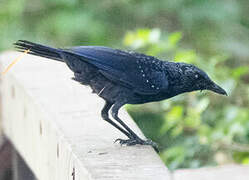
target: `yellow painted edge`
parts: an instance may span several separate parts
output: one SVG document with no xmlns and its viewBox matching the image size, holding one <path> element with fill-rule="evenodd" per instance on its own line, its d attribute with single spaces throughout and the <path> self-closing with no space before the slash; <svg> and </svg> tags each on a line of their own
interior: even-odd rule
<svg viewBox="0 0 249 180">
<path fill-rule="evenodd" d="M 26 50 L 20 55 L 15 59 L 14 60 L 1 74 L 1 75 L 5 75 L 11 68 L 11 67 L 19 61 L 23 56 L 29 52 L 30 52 L 30 49 L 29 49 L 27 50 Z"/>
</svg>

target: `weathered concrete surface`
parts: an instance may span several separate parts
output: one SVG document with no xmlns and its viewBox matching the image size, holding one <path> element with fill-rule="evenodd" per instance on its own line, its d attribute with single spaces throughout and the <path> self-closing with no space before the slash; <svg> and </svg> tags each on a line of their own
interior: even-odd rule
<svg viewBox="0 0 249 180">
<path fill-rule="evenodd" d="M 106 122 L 103 121 L 100 116 L 100 111 L 103 105 L 103 101 L 91 92 L 89 88 L 71 80 L 72 74 L 65 64 L 43 58 L 27 55 L 17 63 L 6 75 L 1 77 L 1 82 L 2 120 L 3 130 L 5 134 L 11 141 L 24 160 L 32 170 L 38 179 L 45 180 L 69 180 L 92 179 L 139 180 L 165 180 L 169 179 L 169 173 L 161 160 L 151 147 L 145 146 L 122 147 L 118 144 L 112 143 L 117 137 L 125 138 L 122 134 Z M 0 62 L 4 68 L 20 53 L 9 52 L 0 55 Z M 135 124 L 125 112 L 121 111 L 120 117 L 137 132 L 141 133 Z"/>
</svg>

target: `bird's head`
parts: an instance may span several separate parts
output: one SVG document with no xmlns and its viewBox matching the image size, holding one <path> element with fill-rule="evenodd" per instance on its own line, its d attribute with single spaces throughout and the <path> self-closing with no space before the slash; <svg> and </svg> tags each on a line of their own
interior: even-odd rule
<svg viewBox="0 0 249 180">
<path fill-rule="evenodd" d="M 227 95 L 226 91 L 209 78 L 209 76 L 202 70 L 193 65 L 184 63 L 179 63 L 179 69 L 180 79 L 182 86 L 183 90 L 187 92 L 198 90 L 209 90 L 222 95 Z"/>
</svg>

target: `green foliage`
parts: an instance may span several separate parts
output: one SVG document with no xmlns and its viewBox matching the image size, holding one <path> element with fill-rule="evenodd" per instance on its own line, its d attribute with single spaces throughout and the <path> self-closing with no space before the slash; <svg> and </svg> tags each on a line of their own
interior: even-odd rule
<svg viewBox="0 0 249 180">
<path fill-rule="evenodd" d="M 167 60 L 192 63 L 203 69 L 219 84 L 227 90 L 229 97 L 224 97 L 208 92 L 201 93 L 197 92 L 185 94 L 162 102 L 135 106 L 126 106 L 129 112 L 147 136 L 159 144 L 161 151 L 160 155 L 170 169 L 183 168 L 191 168 L 233 162 L 249 164 L 249 85 L 249 18 L 249 0 L 232 1 L 222 0 L 217 1 L 205 0 L 180 0 L 176 1 L 168 0 L 159 0 L 155 1 L 147 0 L 140 1 L 136 0 L 108 0 L 104 1 L 94 0 L 33 0 L 0 0 L 0 50 L 11 48 L 13 42 L 19 39 L 25 39 L 48 44 L 53 44 L 58 46 L 95 45 L 103 45 L 118 48 L 122 46 Z"/>
</svg>

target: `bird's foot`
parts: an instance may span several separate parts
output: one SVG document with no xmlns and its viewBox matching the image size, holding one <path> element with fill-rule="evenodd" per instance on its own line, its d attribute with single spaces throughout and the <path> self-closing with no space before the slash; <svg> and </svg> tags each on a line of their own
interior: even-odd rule
<svg viewBox="0 0 249 180">
<path fill-rule="evenodd" d="M 143 140 L 139 138 L 122 139 L 119 138 L 120 139 L 116 139 L 115 141 L 116 142 L 114 143 L 119 142 L 120 145 L 124 145 L 131 146 L 139 144 L 140 145 L 149 145 L 153 147 L 157 152 L 159 152 L 158 147 L 158 145 L 156 143 L 149 139 L 147 140 Z"/>
</svg>

